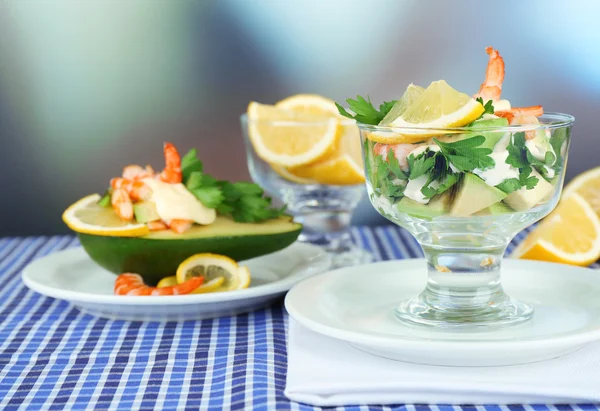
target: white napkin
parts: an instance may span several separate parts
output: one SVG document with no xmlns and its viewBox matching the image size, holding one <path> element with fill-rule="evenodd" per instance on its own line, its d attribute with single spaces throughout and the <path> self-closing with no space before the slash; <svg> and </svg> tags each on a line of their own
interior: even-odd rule
<svg viewBox="0 0 600 411">
<path fill-rule="evenodd" d="M 331 406 L 377 404 L 536 404 L 595 403 L 600 402 L 600 343 L 591 344 L 576 352 L 553 360 L 516 366 L 490 367 L 449 367 L 418 365 L 380 358 L 363 352 L 342 341 L 318 334 L 303 327 L 290 317 L 288 347 L 288 367 L 285 394 L 290 400 L 320 406 Z"/>
</svg>

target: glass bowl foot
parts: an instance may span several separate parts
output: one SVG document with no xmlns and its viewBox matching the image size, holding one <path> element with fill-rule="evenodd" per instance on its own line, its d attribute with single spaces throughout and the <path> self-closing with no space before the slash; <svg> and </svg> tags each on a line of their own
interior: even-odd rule
<svg viewBox="0 0 600 411">
<path fill-rule="evenodd" d="M 513 326 L 526 322 L 532 318 L 534 310 L 531 305 L 516 300 L 503 293 L 484 305 L 462 307 L 458 304 L 454 304 L 450 301 L 446 302 L 432 296 L 425 292 L 417 297 L 400 303 L 395 310 L 396 317 L 402 321 L 411 325 L 426 326 L 441 329 L 475 329 L 480 328 Z"/>
</svg>

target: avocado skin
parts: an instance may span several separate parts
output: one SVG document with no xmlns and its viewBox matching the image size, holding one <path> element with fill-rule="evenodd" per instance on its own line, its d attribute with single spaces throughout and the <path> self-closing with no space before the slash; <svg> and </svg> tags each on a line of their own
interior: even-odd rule
<svg viewBox="0 0 600 411">
<path fill-rule="evenodd" d="M 281 232 L 268 234 L 222 235 L 211 237 L 176 239 L 157 239 L 142 237 L 120 237 L 102 236 L 78 233 L 80 243 L 92 260 L 100 266 L 117 275 L 122 273 L 129 272 L 140 274 L 148 285 L 154 286 L 164 277 L 175 275 L 178 265 L 190 256 L 200 253 L 213 253 L 225 255 L 237 261 L 245 260 L 278 251 L 287 247 L 296 241 L 303 227 L 299 224 L 288 222 Z"/>
</svg>

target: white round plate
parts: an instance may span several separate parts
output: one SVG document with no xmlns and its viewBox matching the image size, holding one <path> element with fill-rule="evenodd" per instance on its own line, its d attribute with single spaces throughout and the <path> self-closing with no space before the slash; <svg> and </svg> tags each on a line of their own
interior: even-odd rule
<svg viewBox="0 0 600 411">
<path fill-rule="evenodd" d="M 290 289 L 297 282 L 310 276 L 327 270 L 330 266 L 330 257 L 317 246 L 297 242 L 277 252 L 241 262 L 249 268 L 251 273 L 251 284 L 247 289 L 215 293 L 169 296 L 117 296 L 113 294 L 115 275 L 100 267 L 91 260 L 82 248 L 74 248 L 55 253 L 32 262 L 23 270 L 22 279 L 29 288 L 43 295 L 67 301 L 86 313 L 105 318 L 134 321 L 170 321 L 193 320 L 238 314 L 267 306 Z"/>
<path fill-rule="evenodd" d="M 366 352 L 391 359 L 422 364 L 456 366 L 487 366 L 521 364 L 551 359 L 579 349 L 600 337 L 600 272 L 591 269 L 543 262 L 505 259 L 502 268 L 503 286 L 509 295 L 534 305 L 534 319 L 520 325 L 503 329 L 488 329 L 474 332 L 434 330 L 406 325 L 395 317 L 393 310 L 401 300 L 417 295 L 424 289 L 426 282 L 426 262 L 422 259 L 410 259 L 385 262 L 339 269 L 309 278 L 293 287 L 284 299 L 287 312 L 298 322 L 313 331 L 344 341 Z"/>
</svg>

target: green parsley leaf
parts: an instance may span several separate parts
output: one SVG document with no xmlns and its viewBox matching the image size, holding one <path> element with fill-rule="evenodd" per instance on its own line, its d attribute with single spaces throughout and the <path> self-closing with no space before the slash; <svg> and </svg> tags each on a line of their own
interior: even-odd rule
<svg viewBox="0 0 600 411">
<path fill-rule="evenodd" d="M 527 188 L 525 189 L 529 190 L 532 189 L 536 186 L 539 181 L 539 179 L 535 176 L 530 176 L 532 169 L 529 165 L 520 169 L 520 174 L 519 178 L 522 186 Z"/>
<path fill-rule="evenodd" d="M 404 182 L 407 178 L 406 176 L 399 167 L 397 160 L 391 150 L 386 157 L 391 161 L 386 162 L 384 157 L 379 155 L 374 155 L 373 159 L 375 166 L 375 170 L 371 175 L 371 182 L 373 189 L 376 193 L 381 194 L 394 200 L 402 197 L 405 186 Z"/>
<path fill-rule="evenodd" d="M 437 189 L 433 188 L 429 186 L 424 186 L 421 188 L 421 192 L 426 199 L 430 199 L 436 195 L 438 193 Z"/>
<path fill-rule="evenodd" d="M 214 186 L 212 187 L 202 187 L 194 189 L 189 190 L 205 207 L 212 208 L 217 208 L 222 202 L 224 197 L 219 187 Z"/>
<path fill-rule="evenodd" d="M 435 156 L 429 156 L 428 152 L 420 154 L 416 157 L 412 154 L 407 157 L 407 161 L 409 165 L 410 172 L 409 177 L 410 180 L 413 180 L 421 176 L 426 174 L 434 167 L 435 163 Z"/>
<path fill-rule="evenodd" d="M 429 175 L 428 179 L 421 190 L 422 194 L 429 199 L 448 190 L 450 188 L 458 181 L 459 177 L 458 175 L 453 173 L 449 166 L 445 157 L 442 153 L 436 152 L 433 157 L 435 161 L 435 164 Z M 430 187 L 433 182 L 437 182 L 437 188 Z"/>
<path fill-rule="evenodd" d="M 200 171 L 194 171 L 190 173 L 185 184 L 186 188 L 204 205 L 209 208 L 217 208 L 224 199 L 223 193 L 221 191 L 220 187 L 218 187 L 217 182 L 213 177 Z"/>
<path fill-rule="evenodd" d="M 219 181 L 204 172 L 202 164 L 196 156 L 198 151 L 192 148 L 182 159 L 182 170 L 184 185 L 195 197 L 207 207 L 215 209 L 219 215 L 229 215 L 237 222 L 258 222 L 278 217 L 284 214 L 286 208 L 273 208 L 271 204 L 271 198 L 263 196 L 264 192 L 259 185 L 248 182 L 239 182 L 233 183 L 226 181 Z"/>
<path fill-rule="evenodd" d="M 537 184 L 540 180 L 535 176 L 531 176 L 532 170 L 531 166 L 526 166 L 519 169 L 519 178 L 512 178 L 505 180 L 501 183 L 495 186 L 499 189 L 509 194 L 518 190 L 524 187 L 528 190 L 533 189 Z"/>
<path fill-rule="evenodd" d="M 183 183 L 186 184 L 188 179 L 193 172 L 203 172 L 203 165 L 197 157 L 197 149 L 192 149 L 185 154 L 181 160 L 181 164 L 183 180 Z"/>
<path fill-rule="evenodd" d="M 505 180 L 495 187 L 508 194 L 509 194 L 518 190 L 522 187 L 520 180 L 516 178 L 511 178 Z"/>
<path fill-rule="evenodd" d="M 441 183 L 437 190 L 437 194 L 441 194 L 449 189 L 456 184 L 459 180 L 459 175 L 451 172 L 449 172 L 445 174 L 445 176 L 441 179 Z"/>
<path fill-rule="evenodd" d="M 475 169 L 483 170 L 494 166 L 495 162 L 489 155 L 493 151 L 488 148 L 479 148 L 486 141 L 484 136 L 480 135 L 451 143 L 444 143 L 434 138 L 434 142 L 440 147 L 442 153 L 446 158 L 453 165 L 459 170 L 463 172 L 469 172 Z"/>
<path fill-rule="evenodd" d="M 475 99 L 477 101 L 484 106 L 484 111 L 480 116 L 478 119 L 483 117 L 486 114 L 494 114 L 495 111 L 493 105 L 493 100 L 488 100 L 485 104 L 482 99 L 483 98 L 479 97 Z"/>
<path fill-rule="evenodd" d="M 381 103 L 379 111 L 374 107 L 369 98 L 366 100 L 361 96 L 357 96 L 356 100 L 350 99 L 346 100 L 350 108 L 356 115 L 349 114 L 341 105 L 336 102 L 336 105 L 340 114 L 344 116 L 355 120 L 361 123 L 375 125 L 379 124 L 379 123 L 391 109 L 396 102 L 396 101 L 387 102 Z"/>
<path fill-rule="evenodd" d="M 408 178 L 405 173 L 401 170 L 398 160 L 395 155 L 393 151 L 394 150 L 389 150 L 387 154 L 387 162 L 389 170 L 393 173 L 396 178 L 403 180 L 407 180 Z"/>
<path fill-rule="evenodd" d="M 511 140 L 508 145 L 507 148 L 509 154 L 505 161 L 508 164 L 516 168 L 522 168 L 528 166 L 529 163 L 526 155 L 525 136 L 525 132 L 518 132 L 513 135 Z"/>
<path fill-rule="evenodd" d="M 556 160 L 556 156 L 553 152 L 549 151 L 547 151 L 545 155 L 544 162 L 547 166 L 552 166 L 555 164 Z"/>
</svg>

